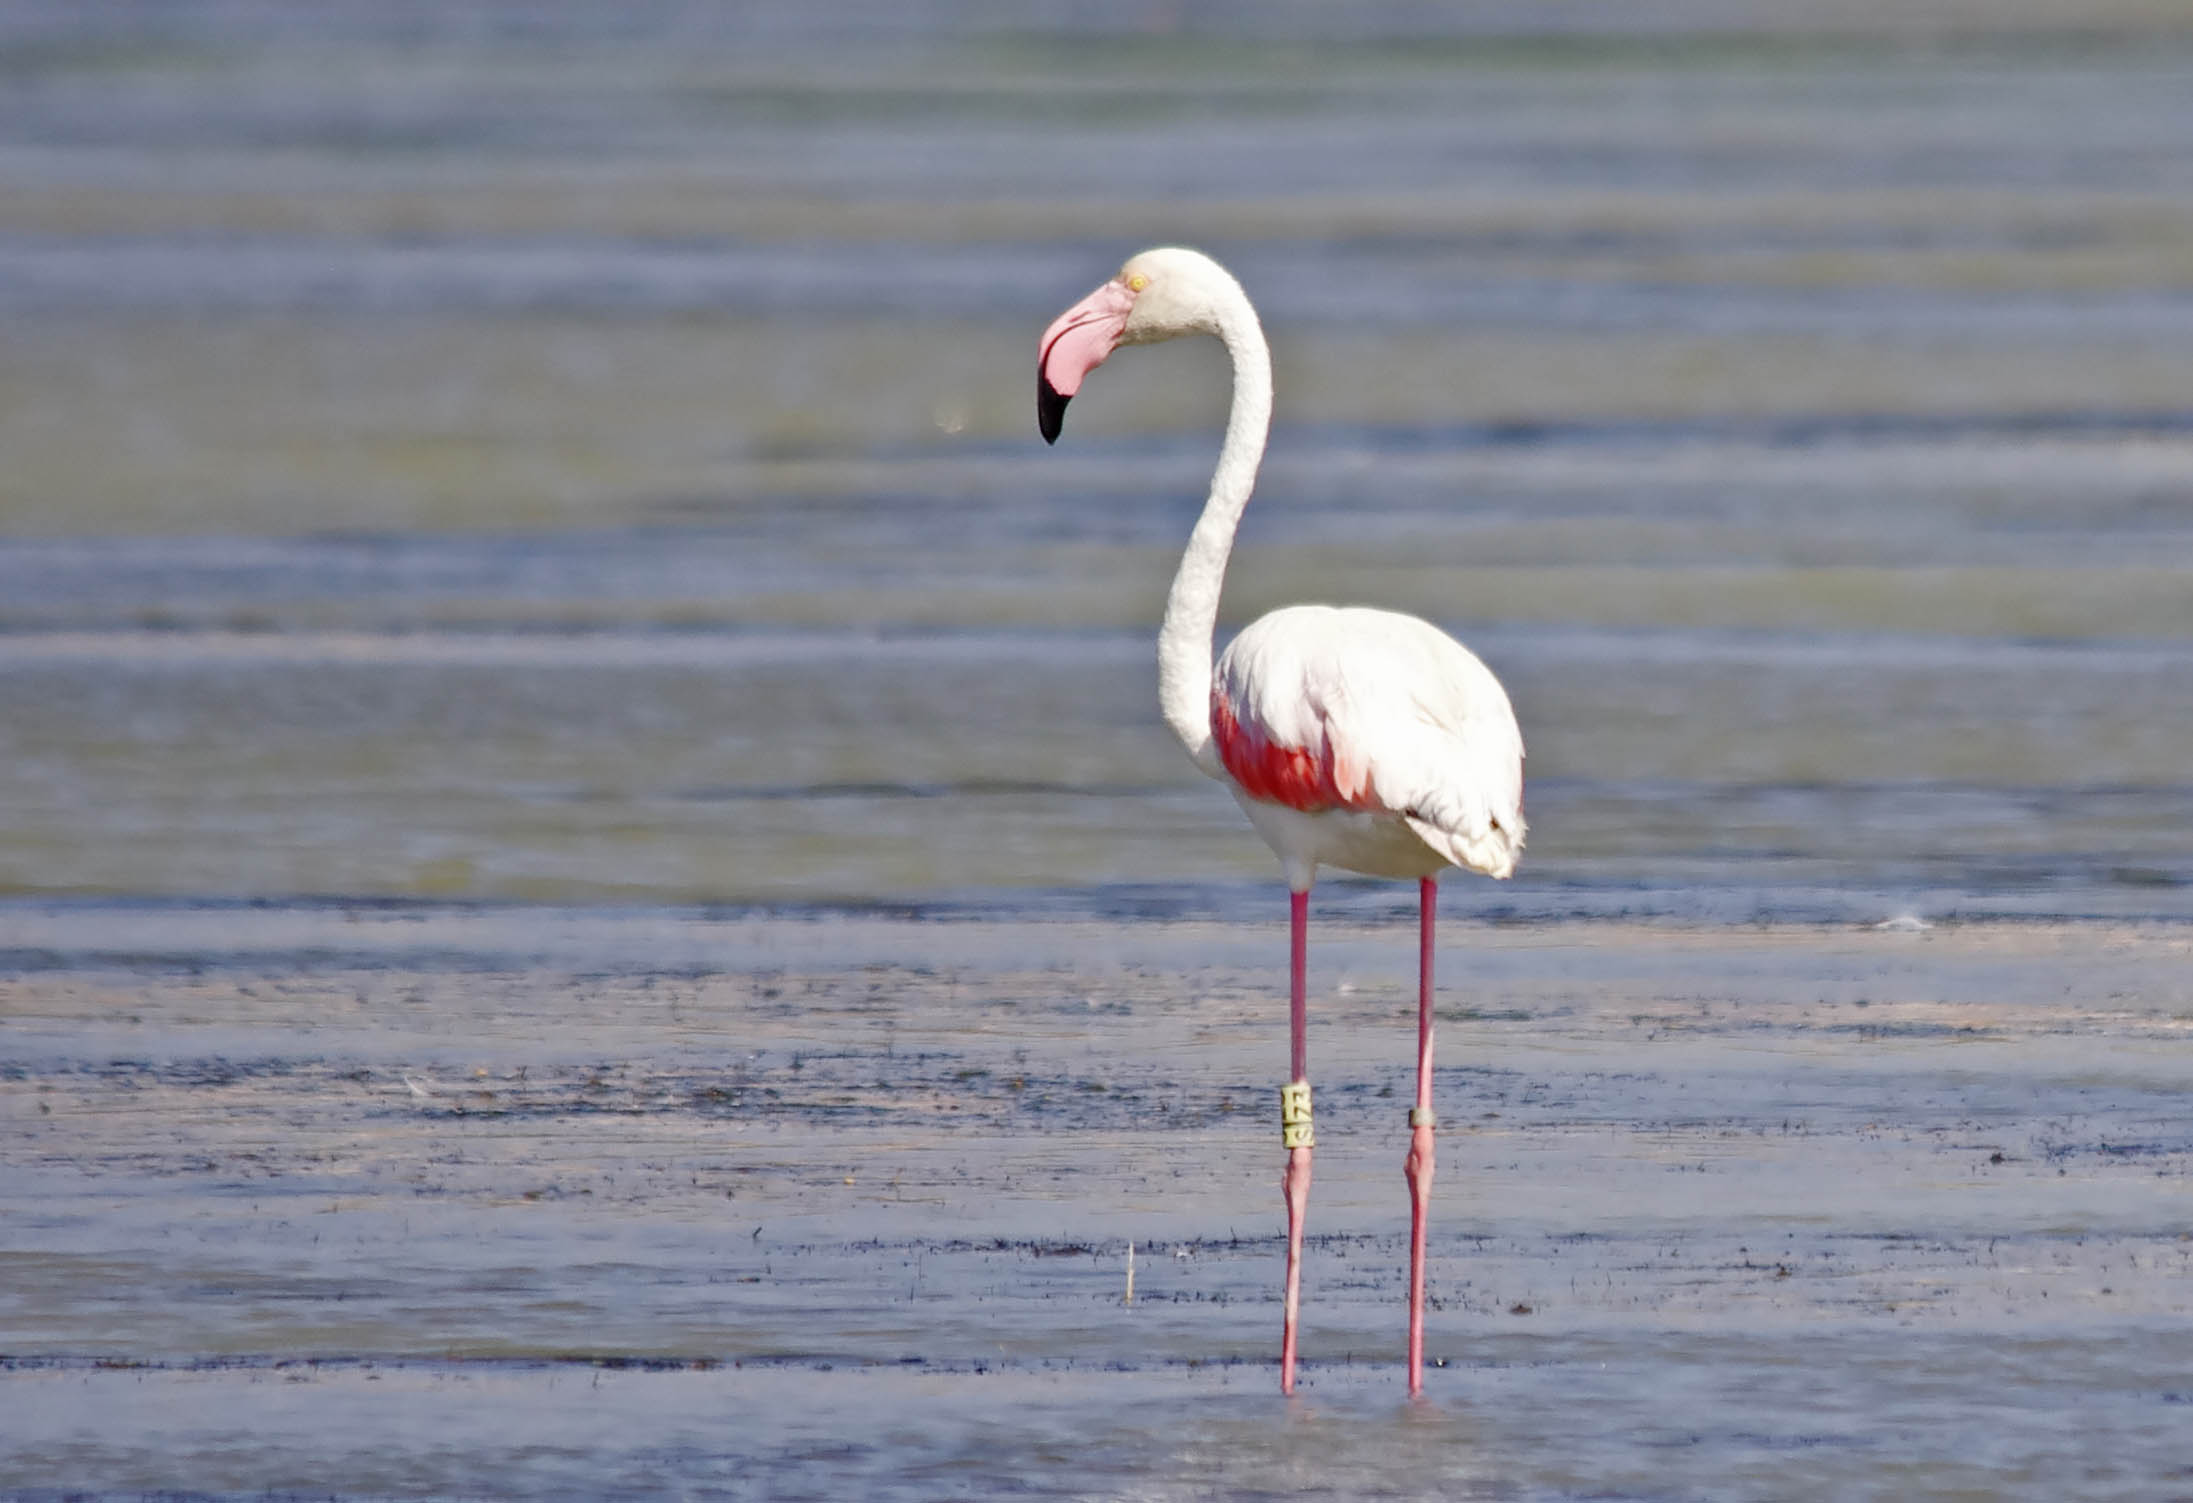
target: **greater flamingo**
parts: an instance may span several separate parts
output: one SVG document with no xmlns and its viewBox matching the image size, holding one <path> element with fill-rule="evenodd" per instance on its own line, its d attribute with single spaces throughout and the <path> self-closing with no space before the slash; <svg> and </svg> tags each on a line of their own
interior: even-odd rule
<svg viewBox="0 0 2193 1503">
<path fill-rule="evenodd" d="M 1435 1155 L 1432 1101 L 1434 935 L 1437 873 L 1454 865 L 1501 879 L 1511 874 L 1523 844 L 1521 736 L 1506 694 L 1494 675 L 1462 645 L 1420 618 L 1376 609 L 1294 605 L 1265 615 L 1242 630 L 1212 667 L 1212 643 L 1226 563 L 1266 445 L 1272 394 L 1269 353 L 1256 313 L 1233 276 L 1199 251 L 1165 247 L 1144 252 L 1049 326 L 1039 352 L 1038 418 L 1046 442 L 1056 442 L 1068 400 L 1115 348 L 1207 332 L 1223 341 L 1233 362 L 1233 403 L 1207 500 L 1173 580 L 1158 643 L 1162 714 L 1202 772 L 1225 783 L 1284 868 L 1291 905 L 1291 1077 L 1280 1093 L 1288 1238 L 1281 1365 L 1281 1391 L 1294 1392 L 1301 1244 L 1314 1142 L 1306 1050 L 1306 899 L 1321 863 L 1381 877 L 1418 879 L 1420 894 L 1418 1064 L 1406 1175 L 1413 1199 L 1407 1387 L 1421 1393 L 1426 1229 Z"/>
</svg>

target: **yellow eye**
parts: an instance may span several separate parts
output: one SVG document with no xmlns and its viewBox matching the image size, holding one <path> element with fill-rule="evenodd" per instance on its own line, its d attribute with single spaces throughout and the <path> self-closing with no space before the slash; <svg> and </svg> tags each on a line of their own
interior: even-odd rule
<svg viewBox="0 0 2193 1503">
<path fill-rule="evenodd" d="M 1126 285 L 1130 291 L 1138 293 L 1148 287 L 1149 279 L 1145 274 L 1136 273 L 1129 276 L 1126 281 Z"/>
</svg>

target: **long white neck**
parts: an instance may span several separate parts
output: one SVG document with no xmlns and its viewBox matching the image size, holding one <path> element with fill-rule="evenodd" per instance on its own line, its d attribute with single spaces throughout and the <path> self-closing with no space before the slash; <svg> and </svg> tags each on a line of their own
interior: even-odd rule
<svg viewBox="0 0 2193 1503">
<path fill-rule="evenodd" d="M 1235 288 L 1220 305 L 1218 333 L 1232 357 L 1233 399 L 1224 440 L 1207 499 L 1173 581 L 1159 638 L 1159 688 L 1163 716 L 1201 770 L 1213 777 L 1224 777 L 1210 727 L 1214 632 L 1226 567 L 1239 521 L 1251 496 L 1268 435 L 1272 398 L 1269 350 L 1252 306 Z"/>
</svg>

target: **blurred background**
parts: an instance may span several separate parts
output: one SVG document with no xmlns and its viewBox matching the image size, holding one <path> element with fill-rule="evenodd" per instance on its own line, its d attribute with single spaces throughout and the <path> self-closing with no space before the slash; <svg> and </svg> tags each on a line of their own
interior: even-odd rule
<svg viewBox="0 0 2193 1503">
<path fill-rule="evenodd" d="M 1054 451 L 1033 432 L 1035 339 L 1050 318 L 1148 243 L 1199 245 L 1242 277 L 1276 346 L 1279 417 L 1227 593 L 1227 626 L 1291 600 L 1376 603 L 1424 614 L 1470 643 L 1509 684 L 1528 740 L 1532 850 L 1513 885 L 1472 884 L 1454 912 L 1863 919 L 1907 913 L 2193 914 L 2193 16 L 2167 0 L 1643 0 L 1639 3 L 742 3 L 185 0 L 93 5 L 0 6 L 0 889 L 20 901 L 397 899 L 1268 913 L 1277 870 L 1224 793 L 1196 776 L 1156 716 L 1153 637 L 1169 573 L 1201 500 L 1229 392 L 1216 345 L 1130 352 L 1093 377 Z M 1409 894 L 1340 882 L 1328 898 L 1377 909 Z"/>
</svg>

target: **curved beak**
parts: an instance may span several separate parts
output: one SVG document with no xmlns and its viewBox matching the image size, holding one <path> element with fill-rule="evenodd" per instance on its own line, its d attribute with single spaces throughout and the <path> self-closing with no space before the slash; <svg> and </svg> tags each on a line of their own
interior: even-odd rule
<svg viewBox="0 0 2193 1503">
<path fill-rule="evenodd" d="M 1104 284 L 1054 320 L 1043 336 L 1039 354 L 1037 410 L 1039 429 L 1046 441 L 1054 444 L 1060 432 L 1067 402 L 1076 394 L 1087 373 L 1097 367 L 1118 347 L 1135 295 L 1116 279 Z"/>
</svg>

